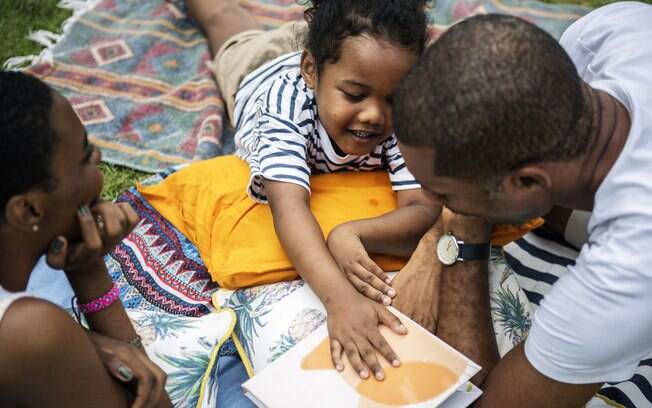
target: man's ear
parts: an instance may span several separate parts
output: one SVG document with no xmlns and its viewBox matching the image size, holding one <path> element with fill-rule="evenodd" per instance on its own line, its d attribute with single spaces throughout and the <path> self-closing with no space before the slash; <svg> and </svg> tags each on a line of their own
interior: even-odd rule
<svg viewBox="0 0 652 408">
<path fill-rule="evenodd" d="M 304 49 L 301 57 L 300 68 L 302 77 L 304 81 L 309 88 L 314 90 L 316 86 L 317 82 L 317 67 L 314 59 L 312 55 L 308 50 Z"/>
<path fill-rule="evenodd" d="M 540 166 L 534 164 L 521 167 L 513 171 L 504 178 L 501 184 L 501 187 L 504 192 L 511 195 L 534 192 L 549 192 L 552 187 L 552 182 L 550 176 L 546 170 Z"/>
<path fill-rule="evenodd" d="M 5 207 L 5 216 L 6 222 L 16 228 L 26 231 L 34 231 L 35 226 L 38 227 L 43 218 L 44 212 L 42 206 L 41 200 L 38 193 L 34 192 L 25 193 L 13 196 L 9 199 Z"/>
</svg>

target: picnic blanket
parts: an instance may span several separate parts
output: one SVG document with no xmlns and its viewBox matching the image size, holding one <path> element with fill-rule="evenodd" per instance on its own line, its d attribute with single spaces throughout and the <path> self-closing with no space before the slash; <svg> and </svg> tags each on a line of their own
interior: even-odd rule
<svg viewBox="0 0 652 408">
<path fill-rule="evenodd" d="M 224 125 L 224 107 L 221 95 L 206 64 L 210 59 L 207 42 L 194 23 L 187 18 L 183 1 L 149 0 L 63 0 L 61 4 L 74 10 L 74 15 L 64 26 L 64 35 L 40 31 L 32 34 L 32 38 L 48 47 L 39 57 L 9 59 L 7 67 L 17 67 L 27 62 L 33 62 L 27 70 L 43 79 L 69 99 L 88 131 L 90 140 L 102 149 L 104 161 L 150 172 L 160 171 L 170 166 L 234 152 L 232 133 Z M 562 5 L 551 5 L 529 0 L 439 0 L 429 12 L 432 30 L 430 38 L 435 39 L 449 25 L 461 18 L 480 13 L 513 13 L 539 25 L 556 37 L 575 19 L 587 12 L 587 8 Z M 241 0 L 242 4 L 267 28 L 277 27 L 285 22 L 302 18 L 303 7 L 292 0 Z"/>
</svg>

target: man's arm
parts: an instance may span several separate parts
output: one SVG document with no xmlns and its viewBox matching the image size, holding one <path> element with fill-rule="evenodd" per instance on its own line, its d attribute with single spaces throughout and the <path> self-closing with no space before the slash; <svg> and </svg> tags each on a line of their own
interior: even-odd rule
<svg viewBox="0 0 652 408">
<path fill-rule="evenodd" d="M 534 408 L 553 407 L 582 407 L 600 388 L 601 384 L 570 384 L 558 382 L 547 377 L 536 370 L 528 361 L 524 351 L 523 342 L 505 355 L 491 371 L 488 375 L 482 387 L 483 395 L 475 406 L 480 408 L 493 407 L 507 408 L 528 407 Z"/>
<path fill-rule="evenodd" d="M 522 343 L 499 360 L 491 318 L 489 295 L 487 262 L 458 262 L 451 267 L 443 267 L 442 275 L 439 316 L 437 335 L 483 367 L 473 380 L 477 384 L 482 384 L 483 394 L 475 405 L 479 407 L 514 408 L 525 407 L 578 407 L 587 402 L 600 389 L 600 384 L 587 384 L 577 385 L 558 382 L 547 377 L 536 370 L 527 360 Z M 463 216 L 445 211 L 444 216 L 445 231 L 451 231 L 457 237 L 465 242 L 476 243 L 488 242 L 490 238 L 490 226 L 484 219 Z"/>
<path fill-rule="evenodd" d="M 441 265 L 435 255 L 437 239 L 441 236 L 442 226 L 439 218 L 431 229 L 425 233 L 405 267 L 398 273 L 392 282 L 392 286 L 396 291 L 396 296 L 392 302 L 392 305 L 426 329 L 434 333 L 437 325 L 441 278 Z"/>
<path fill-rule="evenodd" d="M 442 266 L 442 271 L 437 336 L 482 366 L 483 370 L 474 377 L 474 383 L 482 384 L 487 374 L 499 360 L 498 352 L 491 317 L 488 278 L 488 261 L 458 262 L 451 266 Z M 443 233 L 451 232 L 459 239 L 470 244 L 481 244 L 491 241 L 491 225 L 483 219 L 474 217 L 463 217 L 446 210 L 442 213 L 443 221 Z"/>
</svg>

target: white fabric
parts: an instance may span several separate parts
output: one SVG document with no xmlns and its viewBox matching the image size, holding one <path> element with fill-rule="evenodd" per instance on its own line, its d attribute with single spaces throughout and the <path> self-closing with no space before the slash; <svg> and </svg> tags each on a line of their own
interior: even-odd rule
<svg viewBox="0 0 652 408">
<path fill-rule="evenodd" d="M 589 225 L 589 243 L 584 245 L 575 265 L 556 282 L 537 310 L 525 348 L 527 358 L 536 369 L 548 377 L 567 383 L 592 383 L 613 382 L 630 378 L 640 360 L 652 352 L 652 212 L 652 6 L 624 1 L 601 8 L 580 19 L 565 32 L 560 41 L 574 62 L 581 77 L 593 87 L 609 93 L 621 102 L 631 115 L 631 129 L 622 153 L 597 191 L 593 212 Z"/>
<path fill-rule="evenodd" d="M 267 202 L 261 179 L 293 183 L 310 190 L 309 175 L 314 174 L 329 173 L 341 170 L 366 171 L 385 169 L 389 172 L 393 190 L 421 188 L 408 169 L 399 150 L 395 135 L 390 136 L 367 155 L 359 156 L 349 155 L 339 156 L 319 119 L 314 93 L 306 86 L 299 69 L 301 51 L 281 56 L 260 67 L 244 78 L 236 95 L 234 118 L 237 130 L 235 136 L 236 154 L 248 162 L 251 170 L 251 177 L 248 190 L 249 195 L 258 202 Z"/>
<path fill-rule="evenodd" d="M 74 296 L 74 292 L 63 270 L 52 269 L 46 262 L 45 256 L 42 256 L 37 263 L 30 276 L 25 291 L 36 297 L 49 301 L 64 309 L 70 309 L 72 304 L 72 299 Z"/>
<path fill-rule="evenodd" d="M 589 240 L 588 230 L 588 225 L 591 215 L 591 213 L 585 211 L 575 210 L 571 213 L 564 233 L 564 237 L 567 242 L 579 249 Z"/>
<path fill-rule="evenodd" d="M 0 322 L 1 322 L 5 312 L 14 301 L 23 297 L 29 296 L 29 294 L 25 292 L 9 292 L 5 290 L 1 285 L 0 287 Z"/>
</svg>

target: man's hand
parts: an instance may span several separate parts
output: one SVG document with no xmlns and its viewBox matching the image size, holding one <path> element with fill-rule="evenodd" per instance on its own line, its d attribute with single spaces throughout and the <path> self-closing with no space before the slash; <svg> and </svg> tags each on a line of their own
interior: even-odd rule
<svg viewBox="0 0 652 408">
<path fill-rule="evenodd" d="M 354 369 L 362 379 L 368 378 L 371 372 L 377 380 L 384 380 L 384 374 L 376 354 L 376 349 L 392 366 L 396 367 L 400 365 L 400 360 L 379 331 L 379 324 L 384 324 L 398 334 L 406 334 L 407 330 L 396 316 L 383 306 L 352 291 L 353 296 L 338 299 L 327 310 L 327 322 L 330 339 L 332 360 L 335 367 L 339 372 L 345 368 L 342 357 L 344 351 Z"/>
<path fill-rule="evenodd" d="M 152 362 L 143 351 L 129 344 L 89 331 L 89 336 L 96 348 L 108 372 L 118 380 L 133 387 L 132 391 L 136 396 L 132 408 L 170 406 L 169 401 L 164 388 L 167 376 L 165 372 Z"/>
<path fill-rule="evenodd" d="M 339 267 L 345 274 L 353 286 L 362 294 L 369 298 L 387 306 L 392 303 L 392 297 L 396 296 L 396 291 L 390 286 L 391 278 L 370 258 L 359 237 L 344 224 L 332 230 L 328 238 L 327 243 L 329 250 Z"/>
<path fill-rule="evenodd" d="M 435 333 L 437 322 L 439 299 L 439 292 L 441 280 L 441 265 L 435 254 L 436 241 L 442 233 L 441 222 L 437 222 L 422 238 L 417 248 L 406 265 L 395 277 L 392 284 L 397 293 L 393 303 L 395 307 L 429 331 Z"/>
</svg>

